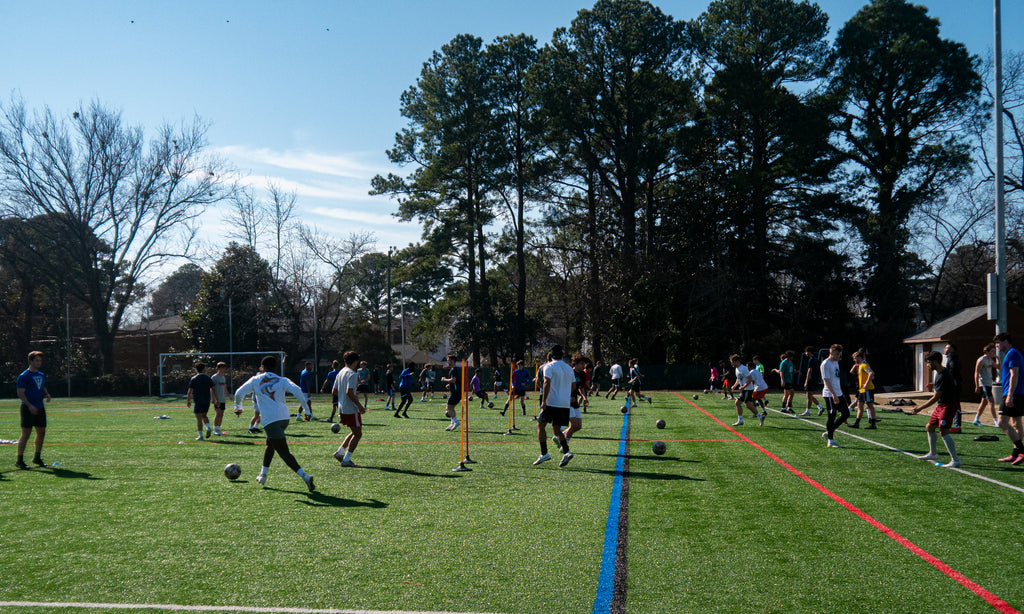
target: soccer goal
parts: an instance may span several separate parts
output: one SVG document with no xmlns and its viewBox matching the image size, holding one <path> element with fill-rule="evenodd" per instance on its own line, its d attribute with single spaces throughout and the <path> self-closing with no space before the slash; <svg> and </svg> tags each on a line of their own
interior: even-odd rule
<svg viewBox="0 0 1024 614">
<path fill-rule="evenodd" d="M 285 351 L 264 351 L 262 352 L 196 352 L 160 353 L 158 369 L 160 396 L 185 396 L 187 392 L 188 382 L 195 373 L 194 364 L 202 361 L 206 366 L 206 374 L 213 376 L 218 362 L 223 362 L 228 365 L 227 382 L 229 392 L 233 393 L 236 388 L 258 372 L 263 357 L 269 355 L 278 356 L 279 369 L 284 367 Z"/>
</svg>

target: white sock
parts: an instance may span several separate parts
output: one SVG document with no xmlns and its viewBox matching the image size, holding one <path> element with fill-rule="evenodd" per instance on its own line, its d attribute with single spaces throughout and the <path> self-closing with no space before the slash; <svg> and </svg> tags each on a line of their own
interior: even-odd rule
<svg viewBox="0 0 1024 614">
<path fill-rule="evenodd" d="M 954 440 L 950 435 L 946 435 L 942 437 L 946 447 L 946 448 L 950 455 L 952 461 L 957 462 L 959 461 Z"/>
<path fill-rule="evenodd" d="M 932 431 L 927 433 L 928 437 L 929 455 L 937 455 L 937 443 L 938 435 L 936 432 Z"/>
<path fill-rule="evenodd" d="M 296 472 L 297 474 L 305 480 L 308 476 L 308 474 L 300 467 Z"/>
<path fill-rule="evenodd" d="M 262 466 L 261 468 L 260 475 L 265 476 L 267 475 L 269 471 L 269 467 L 267 466 Z"/>
<path fill-rule="evenodd" d="M 342 454 L 347 451 L 343 446 L 339 446 L 338 450 L 337 450 L 336 454 Z"/>
<path fill-rule="evenodd" d="M 351 461 L 352 452 L 346 450 L 346 451 L 343 458 L 344 461 Z"/>
</svg>

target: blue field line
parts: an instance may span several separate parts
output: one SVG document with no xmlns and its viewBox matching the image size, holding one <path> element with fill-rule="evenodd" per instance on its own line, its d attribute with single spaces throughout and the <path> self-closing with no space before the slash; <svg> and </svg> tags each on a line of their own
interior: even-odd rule
<svg viewBox="0 0 1024 614">
<path fill-rule="evenodd" d="M 624 467 L 627 450 L 628 420 L 628 414 L 624 414 L 620 438 L 620 445 L 616 465 L 615 476 L 606 524 L 605 537 L 598 585 L 593 610 L 594 614 L 607 614 L 610 610 L 613 598 L 615 570 L 616 566 L 621 494 L 623 485 Z"/>
</svg>

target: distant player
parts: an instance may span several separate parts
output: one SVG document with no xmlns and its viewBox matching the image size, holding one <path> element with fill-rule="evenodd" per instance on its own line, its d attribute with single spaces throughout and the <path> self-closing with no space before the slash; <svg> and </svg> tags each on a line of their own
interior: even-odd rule
<svg viewBox="0 0 1024 614">
<path fill-rule="evenodd" d="M 493 394 L 496 401 L 500 392 L 504 391 L 503 370 L 500 366 L 494 369 Z"/>
<path fill-rule="evenodd" d="M 593 369 L 590 387 L 588 393 L 588 397 L 598 395 L 600 394 L 600 382 L 604 375 L 604 370 L 605 368 L 602 361 L 597 361 Z"/>
<path fill-rule="evenodd" d="M 28 367 L 18 377 L 16 383 L 16 393 L 20 401 L 20 416 L 21 434 L 18 440 L 15 466 L 19 469 L 28 469 L 23 458 L 29 436 L 35 429 L 34 452 L 32 463 L 40 467 L 48 466 L 41 460 L 41 451 L 43 446 L 47 424 L 44 401 L 50 401 L 51 397 L 45 385 L 45 376 L 40 370 L 44 356 L 42 352 L 34 351 L 28 354 Z"/>
<path fill-rule="evenodd" d="M 825 435 L 827 439 L 827 447 L 837 448 L 841 447 L 834 441 L 834 433 L 841 425 L 847 421 L 850 415 L 846 396 L 843 392 L 841 382 L 841 369 L 840 362 L 843 351 L 843 345 L 833 344 L 830 348 L 828 358 L 820 363 L 820 371 L 823 384 L 822 395 L 825 401 L 828 414 Z"/>
<path fill-rule="evenodd" d="M 621 387 L 623 372 L 622 366 L 618 362 L 614 362 L 610 368 L 611 386 L 608 393 L 605 396 L 613 401 Z"/>
<path fill-rule="evenodd" d="M 448 370 L 447 377 L 443 376 L 440 381 L 447 385 L 448 395 L 445 414 L 451 418 L 451 424 L 444 430 L 449 431 L 457 430 L 461 424 L 456 407 L 460 406 L 462 388 L 461 371 L 457 364 L 457 355 L 451 354 L 446 358 Z"/>
<path fill-rule="evenodd" d="M 358 364 L 357 379 L 357 392 L 363 396 L 363 406 L 368 408 L 368 398 L 371 391 L 372 382 L 371 381 L 372 377 L 371 370 L 369 369 L 367 361 L 362 361 Z M 343 400 L 339 396 L 339 401 Z"/>
<path fill-rule="evenodd" d="M 471 389 L 474 395 L 480 399 L 480 408 L 483 409 L 486 404 L 490 403 L 488 393 L 482 389 L 481 378 L 480 379 L 481 369 L 478 368 L 474 370 L 474 376 L 471 380 Z"/>
<path fill-rule="evenodd" d="M 525 400 L 527 391 L 526 387 L 529 381 L 529 373 L 524 367 L 523 360 L 519 360 L 514 363 L 516 368 L 512 374 L 512 387 L 511 392 L 501 413 L 504 417 L 505 414 L 514 403 L 515 399 L 519 399 L 522 407 L 523 415 L 526 415 L 526 405 Z"/>
<path fill-rule="evenodd" d="M 854 365 L 852 372 L 857 378 L 858 393 L 857 398 L 858 406 L 854 423 L 849 424 L 850 428 L 858 428 L 866 407 L 868 415 L 868 425 L 865 429 L 877 429 L 874 398 L 874 384 L 875 374 L 867 362 L 867 349 L 861 348 L 853 354 Z"/>
<path fill-rule="evenodd" d="M 425 402 L 428 395 L 431 391 L 431 386 L 432 384 L 430 378 L 431 366 L 428 362 L 419 373 L 419 382 L 423 393 L 419 402 Z"/>
<path fill-rule="evenodd" d="M 717 368 L 713 363 L 709 363 L 709 370 L 710 372 L 708 382 L 709 386 L 707 391 L 711 394 L 714 394 L 719 384 L 719 372 Z"/>
<path fill-rule="evenodd" d="M 814 395 L 814 391 L 815 387 L 821 385 L 821 378 L 820 363 L 815 355 L 813 346 L 806 346 L 804 352 L 807 362 L 807 367 L 802 377 L 806 393 L 806 406 L 805 411 L 799 416 L 807 416 L 811 415 L 812 404 L 817 405 L 819 417 L 825 412 L 820 403 L 818 403 Z"/>
<path fill-rule="evenodd" d="M 395 411 L 395 417 L 398 417 L 398 413 L 395 404 L 395 397 L 396 383 L 394 375 L 394 365 L 388 363 L 385 375 L 384 385 L 387 398 L 385 405 L 385 409 L 390 409 Z"/>
<path fill-rule="evenodd" d="M 783 395 L 781 413 L 796 414 L 792 407 L 792 402 L 794 395 L 794 370 L 793 361 L 796 353 L 790 350 L 781 355 L 779 368 L 773 369 L 773 373 L 778 374 L 783 390 Z"/>
<path fill-rule="evenodd" d="M 328 372 L 319 392 L 323 393 L 329 390 L 331 391 L 332 401 L 332 408 L 329 420 L 327 421 L 333 423 L 335 414 L 338 408 L 339 399 L 333 385 L 336 378 L 340 370 L 340 364 L 338 360 L 332 360 L 332 369 Z"/>
<path fill-rule="evenodd" d="M 756 368 L 756 363 L 752 362 L 748 364 L 748 369 L 754 384 L 754 388 L 751 397 L 754 402 L 759 408 L 758 417 L 762 425 L 766 416 L 766 395 L 769 388 L 765 379 L 761 371 Z"/>
<path fill-rule="evenodd" d="M 962 463 L 957 454 L 954 439 L 950 436 L 955 413 L 959 411 L 959 386 L 955 381 L 953 372 L 943 365 L 943 354 L 933 351 L 927 355 L 926 362 L 935 373 L 932 397 L 922 405 L 915 407 L 912 413 L 916 414 L 932 405 L 937 403 L 936 409 L 932 413 L 926 428 L 928 440 L 929 452 L 919 458 L 936 463 L 938 459 L 936 428 L 941 435 L 951 459 L 948 464 L 935 463 L 939 466 L 954 468 L 961 467 Z"/>
<path fill-rule="evenodd" d="M 565 441 L 571 441 L 572 436 L 576 433 L 582 430 L 582 413 L 587 401 L 586 376 L 584 369 L 588 362 L 587 358 L 579 354 L 577 354 L 572 357 L 574 374 L 575 392 L 570 400 L 569 417 L 569 423 L 568 427 L 564 432 Z"/>
<path fill-rule="evenodd" d="M 306 361 L 304 364 L 304 369 L 301 371 L 299 379 L 299 386 L 304 395 L 306 412 L 303 418 L 307 421 L 310 421 L 312 417 L 311 406 L 311 396 L 314 376 L 312 369 L 312 362 Z M 303 412 L 297 410 L 296 419 L 300 421 L 303 417 Z"/>
<path fill-rule="evenodd" d="M 401 413 L 403 417 L 408 418 L 408 409 L 411 405 L 413 401 L 412 392 L 412 388 L 415 380 L 414 365 L 409 364 L 407 368 L 403 369 L 399 377 L 399 388 L 400 402 L 398 407 L 395 412 L 395 418 Z"/>
<path fill-rule="evenodd" d="M 301 389 L 287 378 L 273 373 L 279 365 L 276 356 L 268 355 L 261 360 L 261 372 L 251 378 L 236 390 L 234 400 L 236 409 L 240 409 L 242 398 L 248 394 L 253 394 L 260 410 L 266 435 L 266 444 L 261 471 L 255 480 L 261 485 L 265 485 L 268 477 L 269 467 L 275 454 L 279 455 L 288 467 L 297 473 L 311 492 L 315 490 L 313 476 L 306 473 L 299 464 L 288 448 L 285 431 L 290 422 L 288 406 L 285 402 L 286 393 L 296 397 L 309 413 L 305 396 Z"/>
<path fill-rule="evenodd" d="M 992 415 L 994 425 L 998 427 L 998 418 L 992 392 L 993 383 L 993 369 L 998 368 L 999 362 L 995 345 L 991 343 L 983 347 L 983 354 L 976 361 L 974 375 L 975 391 L 981 398 L 976 415 L 972 423 L 975 426 L 982 426 L 981 418 L 984 414 L 987 407 Z"/>
<path fill-rule="evenodd" d="M 571 400 L 576 394 L 575 374 L 572 367 L 563 361 L 563 353 L 561 345 L 554 345 L 550 351 L 551 360 L 545 364 L 543 374 L 543 392 L 537 423 L 538 438 L 541 453 L 533 464 L 538 465 L 551 459 L 547 449 L 546 425 L 550 422 L 558 447 L 563 454 L 559 467 L 567 465 L 573 456 L 561 428 L 568 425 Z"/>
<path fill-rule="evenodd" d="M 1019 465 L 1024 462 L 1024 419 L 1024 379 L 1021 372 L 1024 367 L 1024 357 L 1012 344 L 1011 336 L 1004 332 L 996 335 L 993 340 L 1002 354 L 1001 373 L 1003 404 L 999 411 L 999 425 L 1013 445 L 1013 450 L 1009 456 L 999 459 L 1000 462 L 1008 462 L 1014 465 Z"/>
<path fill-rule="evenodd" d="M 642 394 L 642 386 L 641 381 L 643 376 L 640 370 L 637 358 L 629 361 L 630 368 L 628 384 L 629 389 L 627 394 L 632 407 L 641 401 L 646 399 L 652 405 L 652 398 Z"/>
<path fill-rule="evenodd" d="M 339 373 L 335 381 L 334 388 L 338 391 L 339 405 L 339 419 L 342 425 L 346 426 L 351 430 L 333 456 L 343 467 L 357 467 L 351 458 L 362 436 L 362 416 L 368 409 L 365 405 L 360 403 L 358 395 L 359 377 L 356 369 L 366 362 L 361 363 L 359 354 L 354 351 L 348 351 L 343 354 L 345 366 Z"/>
<path fill-rule="evenodd" d="M 223 362 L 218 362 L 216 366 L 216 373 L 210 378 L 213 381 L 215 394 L 213 400 L 213 406 L 215 411 L 215 415 L 213 425 L 213 433 L 216 435 L 223 435 L 221 428 L 222 422 L 226 407 L 226 401 L 228 397 L 227 382 L 227 364 Z"/>
<path fill-rule="evenodd" d="M 744 424 L 743 419 L 743 411 L 744 407 L 750 410 L 763 423 L 763 419 L 755 407 L 753 399 L 754 383 L 748 367 L 744 365 L 739 355 L 734 354 L 730 357 L 730 361 L 734 369 L 735 376 L 731 388 L 740 391 L 735 400 L 735 406 L 737 413 L 737 420 L 732 426 L 740 426 Z"/>
<path fill-rule="evenodd" d="M 215 393 L 213 380 L 205 373 L 205 363 L 197 362 L 194 366 L 196 373 L 189 381 L 187 393 L 187 407 L 192 408 L 194 403 L 193 413 L 196 419 L 198 432 L 197 441 L 203 441 L 205 428 L 205 437 L 209 438 L 212 433 L 208 417 L 208 411 Z"/>
</svg>

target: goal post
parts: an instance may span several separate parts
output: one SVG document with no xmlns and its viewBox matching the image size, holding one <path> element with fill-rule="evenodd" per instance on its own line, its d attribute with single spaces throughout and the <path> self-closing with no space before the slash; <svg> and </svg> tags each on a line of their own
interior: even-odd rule
<svg viewBox="0 0 1024 614">
<path fill-rule="evenodd" d="M 194 366 L 195 362 L 203 362 L 207 366 L 206 373 L 212 376 L 215 372 L 218 361 L 228 364 L 228 386 L 229 394 L 234 392 L 235 388 L 243 383 L 258 372 L 263 357 L 269 355 L 278 356 L 279 369 L 283 369 L 286 354 L 282 351 L 262 351 L 260 352 L 180 352 L 160 353 L 158 366 L 159 388 L 159 396 L 185 396 L 187 392 L 188 382 L 195 373 Z"/>
</svg>

